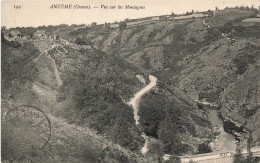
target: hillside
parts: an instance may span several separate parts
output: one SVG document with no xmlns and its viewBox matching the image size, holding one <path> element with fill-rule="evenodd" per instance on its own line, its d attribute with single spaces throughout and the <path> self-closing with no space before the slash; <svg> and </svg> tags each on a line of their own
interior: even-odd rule
<svg viewBox="0 0 260 163">
<path fill-rule="evenodd" d="M 78 120 L 82 121 L 79 126 L 74 120 L 73 122 L 74 117 L 70 117 L 73 110 L 70 111 L 67 105 L 59 103 L 59 91 L 63 89 L 58 87 L 54 74 L 52 58 L 51 59 L 49 52 L 43 55 L 38 55 L 28 65 L 31 69 L 21 69 L 21 71 L 30 72 L 36 71 L 37 78 L 29 78 L 32 74 L 23 73 L 27 77 L 21 76 L 13 76 L 14 78 L 9 74 L 9 78 L 4 78 L 6 85 L 2 85 L 3 90 L 2 101 L 2 118 L 6 113 L 7 111 L 16 106 L 23 105 L 27 105 L 36 106 L 46 113 L 50 120 L 52 129 L 51 138 L 44 150 L 39 149 L 35 144 L 35 141 L 41 138 L 34 139 L 37 137 L 36 133 L 31 133 L 27 135 L 28 137 L 22 138 L 22 133 L 17 133 L 19 128 L 12 126 L 12 124 L 3 121 L 2 128 L 2 149 L 2 159 L 7 161 L 9 160 L 43 162 L 97 162 L 101 160 L 104 162 L 146 162 L 143 158 L 129 150 L 121 146 L 122 142 L 117 143 L 107 136 L 100 134 L 100 131 L 89 128 L 90 123 L 88 124 L 79 117 L 81 113 L 76 114 Z M 103 96 L 100 98 L 111 98 L 108 100 L 114 100 L 113 97 Z M 22 126 L 30 131 L 32 126 Z M 119 116 L 128 115 L 128 114 L 118 112 Z M 129 122 L 134 122 L 132 115 L 128 121 Z M 31 122 L 31 118 L 25 118 L 23 120 Z M 121 103 L 120 105 L 127 110 L 127 106 Z M 12 48 L 7 45 L 3 44 L 4 48 Z M 23 51 L 24 46 L 23 46 L 17 49 Z M 66 87 L 69 91 L 77 91 L 79 89 L 71 90 Z M 32 56 L 24 56 L 26 60 Z M 64 86 L 67 84 L 63 76 Z M 34 48 L 33 44 L 29 44 L 31 48 Z M 119 131 L 122 134 L 128 134 L 125 132 Z M 21 122 L 20 118 L 15 121 Z M 1 61 L 6 62 L 3 57 Z M 56 88 L 51 89 L 50 85 Z M 136 148 L 133 144 L 131 148 Z M 36 125 L 40 125 L 40 122 L 35 124 Z M 34 53 L 30 52 L 29 54 L 33 55 Z M 67 99 L 72 98 L 70 95 Z M 8 50 L 4 49 L 4 53 Z M 19 80 L 23 80 L 22 84 Z M 116 108 L 119 112 L 120 108 Z M 46 77 L 51 79 L 46 80 Z M 72 104 L 79 104 L 77 103 L 69 103 Z M 47 42 L 41 42 L 45 44 Z M 113 131 L 117 133 L 118 131 Z"/>
<path fill-rule="evenodd" d="M 255 72 L 259 65 L 259 21 L 248 23 L 246 20 L 256 16 L 255 12 L 236 10 L 238 9 L 228 9 L 220 11 L 216 11 L 213 17 L 178 19 L 167 18 L 159 19 L 148 24 L 141 21 L 134 27 L 130 26 L 123 29 L 117 28 L 94 27 L 90 29 L 86 28 L 84 33 L 78 30 L 78 37 L 84 37 L 92 42 L 96 48 L 122 58 L 141 69 L 144 73 L 156 75 L 160 81 L 167 83 L 169 87 L 186 95 L 191 99 L 196 100 L 206 99 L 206 101 L 220 105 L 223 116 L 242 125 L 245 124 L 249 117 L 245 118 L 243 113 L 237 114 L 230 116 L 230 109 L 223 106 L 220 101 L 224 101 L 226 90 L 235 89 L 234 87 L 239 87 L 237 82 L 241 80 L 246 73 L 247 77 L 242 80 L 242 85 L 249 82 L 250 78 L 255 78 Z M 251 112 L 251 107 L 255 109 L 254 114 L 258 115 L 258 102 L 254 102 L 257 104 L 249 107 L 245 112 Z M 244 92 L 239 98 L 250 100 Z M 242 107 L 235 107 L 236 112 L 241 112 Z M 260 95 L 256 94 L 249 98 L 256 98 Z M 252 81 L 256 86 L 260 84 L 256 81 Z M 72 35 L 76 32 L 69 32 Z M 257 68 L 251 68 L 252 66 Z"/>
<path fill-rule="evenodd" d="M 195 102 L 196 100 L 205 101 L 217 106 L 219 112 L 225 120 L 245 129 L 245 133 L 240 137 L 241 143 L 241 148 L 245 147 L 248 136 L 247 132 L 252 131 L 253 145 L 259 145 L 259 88 L 260 40 L 259 21 L 247 23 L 246 19 L 257 18 L 256 12 L 233 9 L 227 9 L 220 11 L 215 11 L 213 15 L 195 14 L 180 16 L 162 16 L 132 20 L 128 20 L 124 23 L 86 26 L 78 25 L 41 26 L 37 30 L 44 30 L 55 35 L 57 39 L 41 38 L 32 38 L 26 41 L 9 41 L 2 38 L 2 97 L 3 105 L 2 118 L 9 108 L 20 105 L 30 105 L 41 108 L 48 116 L 52 125 L 52 136 L 45 148 L 48 152 L 40 149 L 31 155 L 31 146 L 28 150 L 22 149 L 22 142 L 14 141 L 19 136 L 15 135 L 15 127 L 3 127 L 11 130 L 2 130 L 4 144 L 10 152 L 4 153 L 4 160 L 33 161 L 64 162 L 135 162 L 161 162 L 164 154 L 183 156 L 211 152 L 210 145 L 220 133 L 214 129 L 208 110 Z M 139 107 L 140 125 L 135 124 L 133 108 L 128 103 L 132 97 L 149 83 L 148 75 L 154 75 L 158 80 L 158 84 L 138 101 Z M 140 151 L 146 144 L 143 133 L 149 138 L 148 153 L 143 156 Z M 7 144 L 10 136 L 13 143 Z"/>
</svg>

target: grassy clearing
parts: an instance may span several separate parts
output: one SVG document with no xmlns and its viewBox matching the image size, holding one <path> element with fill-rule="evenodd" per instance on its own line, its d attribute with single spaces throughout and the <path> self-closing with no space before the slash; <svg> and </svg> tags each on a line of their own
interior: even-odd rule
<svg viewBox="0 0 260 163">
<path fill-rule="evenodd" d="M 241 20 L 249 17 L 255 15 L 254 13 L 247 11 L 243 11 L 232 9 L 228 10 L 224 10 L 219 12 L 216 12 L 215 16 L 210 19 L 210 25 L 214 27 L 220 27 L 224 25 L 225 23 L 230 22 L 237 20 Z"/>
<path fill-rule="evenodd" d="M 9 123 L 2 123 L 1 132 L 1 151 L 2 161 L 12 161 L 10 160 L 21 162 L 26 162 L 30 161 L 37 162 L 37 160 L 44 158 L 43 160 L 49 160 L 49 159 L 40 148 L 36 145 L 37 143 L 35 142 L 37 137 L 36 133 L 31 132 L 27 132 L 24 130 L 19 130 L 15 127 Z"/>
<path fill-rule="evenodd" d="M 242 22 L 255 22 L 260 23 L 260 18 L 250 18 L 242 20 Z"/>
</svg>

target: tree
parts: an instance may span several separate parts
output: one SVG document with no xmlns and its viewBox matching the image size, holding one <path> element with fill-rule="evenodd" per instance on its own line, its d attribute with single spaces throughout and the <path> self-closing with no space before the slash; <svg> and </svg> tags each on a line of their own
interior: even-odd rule
<svg viewBox="0 0 260 163">
<path fill-rule="evenodd" d="M 140 117 L 140 123 L 143 130 L 148 136 L 152 136 L 153 137 L 158 138 L 158 134 L 157 133 L 159 125 L 159 123 L 163 120 L 165 116 L 165 112 L 161 109 L 164 108 L 166 102 L 165 99 L 155 94 L 147 94 L 149 95 L 145 95 L 140 103 L 139 111 L 138 114 Z"/>
<path fill-rule="evenodd" d="M 190 15 L 192 14 L 187 11 L 185 15 Z"/>
<path fill-rule="evenodd" d="M 97 23 L 96 22 L 92 22 L 91 25 L 93 27 L 97 25 Z"/>
<path fill-rule="evenodd" d="M 180 157 L 176 156 L 177 155 L 172 155 L 169 160 L 165 161 L 165 163 L 181 163 L 181 161 Z"/>
<path fill-rule="evenodd" d="M 121 21 L 120 23 L 119 21 L 119 28 L 121 29 L 125 29 L 127 27 L 127 23 L 125 21 Z"/>
<path fill-rule="evenodd" d="M 245 8 L 246 11 L 250 11 L 250 9 L 247 5 Z"/>
<path fill-rule="evenodd" d="M 236 154 L 234 156 L 233 163 L 244 163 L 244 159 L 245 160 L 242 154 L 240 149 L 237 149 Z"/>
<path fill-rule="evenodd" d="M 172 17 L 176 16 L 176 15 L 173 11 L 171 14 Z"/>
<path fill-rule="evenodd" d="M 107 23 L 105 22 L 104 26 L 109 29 L 111 27 L 110 23 Z"/>
<path fill-rule="evenodd" d="M 77 39 L 76 37 L 75 43 L 79 45 L 84 45 L 85 43 L 79 36 Z"/>
<path fill-rule="evenodd" d="M 12 42 L 6 40 L 1 43 L 2 47 L 1 48 L 1 63 L 2 86 L 2 90 L 7 90 L 12 87 L 14 87 L 13 81 L 17 81 L 21 84 L 18 86 L 22 86 L 28 80 L 36 80 L 38 77 L 38 70 L 35 64 L 36 63 L 25 64 L 28 59 L 34 55 L 37 55 L 39 52 L 37 48 L 30 42 L 24 42 L 22 47 L 20 43 L 14 41 L 10 41 Z M 20 57 L 16 57 L 18 56 L 12 54 L 12 50 L 15 50 L 12 48 L 15 48 L 21 52 L 21 53 Z"/>
<path fill-rule="evenodd" d="M 198 154 L 204 153 L 208 153 L 212 152 L 212 150 L 208 144 L 204 143 L 200 144 L 199 143 L 198 150 Z"/>
<path fill-rule="evenodd" d="M 152 141 L 148 143 L 148 150 L 149 148 L 148 154 L 155 158 L 156 161 L 157 159 L 159 163 L 162 162 L 163 156 L 163 143 L 160 141 Z"/>
<path fill-rule="evenodd" d="M 166 153 L 178 155 L 185 153 L 190 150 L 190 146 L 186 144 L 182 144 L 181 139 L 179 136 L 180 134 L 185 132 L 186 131 L 185 127 L 189 130 L 186 122 L 181 117 L 180 104 L 174 103 L 168 104 L 165 108 L 166 111 L 164 120 L 160 123 L 158 131 L 158 138 L 163 142 L 164 146 L 164 152 Z"/>
<path fill-rule="evenodd" d="M 9 33 L 8 36 L 10 38 L 12 38 L 13 37 L 11 33 Z"/>
<path fill-rule="evenodd" d="M 250 11 L 254 11 L 254 5 L 252 5 L 250 9 L 252 10 Z"/>
<path fill-rule="evenodd" d="M 58 39 L 60 38 L 58 34 L 56 37 L 56 40 L 60 40 Z"/>
<path fill-rule="evenodd" d="M 252 161 L 253 153 L 251 151 L 251 147 L 253 140 L 252 136 L 252 132 L 250 129 L 249 134 L 249 138 L 247 140 L 247 150 L 248 154 L 247 159 L 246 157 L 247 162 L 251 163 Z"/>
<path fill-rule="evenodd" d="M 82 38 L 78 37 L 77 37 L 75 41 L 76 44 L 81 45 L 88 45 L 93 46 L 93 43 L 90 41 L 85 37 Z"/>
<path fill-rule="evenodd" d="M 223 34 L 224 33 L 228 33 L 232 32 L 232 31 L 234 28 L 233 24 L 230 22 L 226 23 L 225 23 L 223 28 L 222 29 Z"/>
<path fill-rule="evenodd" d="M 208 16 L 213 17 L 211 16 L 215 16 L 214 15 L 213 11 L 209 10 L 207 12 Z"/>
<path fill-rule="evenodd" d="M 244 6 L 240 6 L 239 9 L 241 10 L 245 10 L 245 7 Z"/>
</svg>

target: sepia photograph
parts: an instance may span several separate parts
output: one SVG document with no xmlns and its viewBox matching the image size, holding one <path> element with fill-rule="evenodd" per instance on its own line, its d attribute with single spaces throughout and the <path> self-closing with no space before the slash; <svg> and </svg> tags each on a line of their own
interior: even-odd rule
<svg viewBox="0 0 260 163">
<path fill-rule="evenodd" d="M 1 0 L 1 163 L 8 163 L 260 163 L 260 0 L 114 0 Z"/>
</svg>

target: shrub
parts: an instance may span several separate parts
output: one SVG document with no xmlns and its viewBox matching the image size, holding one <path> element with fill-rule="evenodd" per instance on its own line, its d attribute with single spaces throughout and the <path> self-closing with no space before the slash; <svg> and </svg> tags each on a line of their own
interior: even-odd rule
<svg viewBox="0 0 260 163">
<path fill-rule="evenodd" d="M 181 161 L 180 157 L 174 155 L 172 156 L 171 156 L 169 160 L 165 161 L 165 163 L 181 163 Z"/>
<path fill-rule="evenodd" d="M 208 16 L 213 17 L 211 16 L 215 16 L 214 15 L 213 11 L 209 10 L 207 12 Z"/>
<path fill-rule="evenodd" d="M 36 157 L 42 157 L 43 155 L 43 151 L 41 151 L 38 147 L 34 146 L 34 140 L 30 139 L 31 137 L 29 138 L 18 130 L 11 124 L 6 122 L 5 124 L 2 124 L 1 131 L 1 152 L 2 160 L 11 161 L 16 160 L 14 161 L 22 162 L 26 161 L 27 162 L 31 162 L 27 160 L 32 160 Z M 37 138 L 37 135 L 32 136 Z"/>
<path fill-rule="evenodd" d="M 82 38 L 78 37 L 77 37 L 75 41 L 76 44 L 81 45 L 91 45 L 92 47 L 93 43 L 90 41 L 85 37 Z"/>
<path fill-rule="evenodd" d="M 182 127 L 182 123 L 180 121 L 180 114 L 176 113 L 174 114 L 168 113 L 169 116 L 168 117 L 166 113 L 166 117 L 160 124 L 160 125 L 158 133 L 159 140 L 160 140 L 163 142 L 164 146 L 164 152 L 167 153 L 179 155 L 184 153 L 188 151 L 187 145 L 182 144 L 178 135 L 178 134 L 183 132 L 185 131 L 183 125 Z"/>
<path fill-rule="evenodd" d="M 27 79 L 32 80 L 34 80 L 38 78 L 38 70 L 35 63 L 31 63 L 27 64 L 28 59 L 34 56 L 34 55 L 37 56 L 38 51 L 34 45 L 32 43 L 26 42 L 20 47 L 16 49 L 22 54 L 19 57 L 13 54 L 13 49 L 12 45 L 2 43 L 1 52 L 2 52 L 1 57 L 1 68 L 2 82 L 1 84 L 2 88 L 6 90 L 11 87 L 11 82 L 14 80 L 19 80 L 23 85 Z"/>
<path fill-rule="evenodd" d="M 208 153 L 212 152 L 212 150 L 208 144 L 204 143 L 200 144 L 199 143 L 198 150 L 198 154 L 204 153 Z"/>
<path fill-rule="evenodd" d="M 72 155 L 76 158 L 80 158 L 83 162 L 98 162 L 100 155 L 100 150 L 95 148 L 93 145 L 94 144 L 86 143 L 88 144 L 83 143 L 85 144 L 78 144 L 78 146 L 74 149 L 77 151 L 73 151 L 74 154 Z"/>
<path fill-rule="evenodd" d="M 121 29 L 125 29 L 127 27 L 127 23 L 125 21 L 121 21 L 120 23 L 119 21 L 119 28 Z"/>
<path fill-rule="evenodd" d="M 89 27 L 84 27 L 86 28 L 80 28 L 76 30 L 71 31 L 69 34 L 69 36 L 74 36 L 83 35 L 87 33 L 89 29 Z"/>
<path fill-rule="evenodd" d="M 234 163 L 244 163 L 245 161 L 245 159 L 241 153 L 241 152 L 239 149 L 237 152 L 233 157 L 234 157 L 233 162 Z"/>
<path fill-rule="evenodd" d="M 233 59 L 233 63 L 234 63 L 237 69 L 236 73 L 240 75 L 244 74 L 245 73 L 247 69 L 249 64 L 255 63 L 255 60 L 256 56 L 251 54 L 244 53 L 237 56 L 237 57 Z"/>
<path fill-rule="evenodd" d="M 97 25 L 97 23 L 96 22 L 92 22 L 91 25 L 93 27 Z"/>
<path fill-rule="evenodd" d="M 165 116 L 165 112 L 163 110 L 164 106 L 166 102 L 163 98 L 155 94 L 147 94 L 149 95 L 145 95 L 140 103 L 140 106 L 138 114 L 140 117 L 140 123 L 142 127 L 142 128 L 147 135 L 152 136 L 156 138 L 158 138 L 158 134 L 157 133 L 159 125 L 159 123 L 163 120 Z"/>
<path fill-rule="evenodd" d="M 154 155 L 155 155 L 159 158 L 162 158 L 163 154 L 163 143 L 160 141 L 152 141 L 148 143 L 149 154 Z"/>
</svg>

